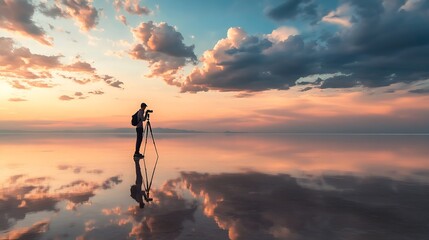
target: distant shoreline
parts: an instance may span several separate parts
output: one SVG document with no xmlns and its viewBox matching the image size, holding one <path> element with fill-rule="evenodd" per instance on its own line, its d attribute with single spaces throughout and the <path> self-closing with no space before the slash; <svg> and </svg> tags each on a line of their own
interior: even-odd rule
<svg viewBox="0 0 429 240">
<path fill-rule="evenodd" d="M 303 136 L 307 135 L 332 136 L 339 136 L 343 135 L 346 136 L 351 135 L 358 136 L 362 135 L 363 136 L 369 135 L 380 136 L 386 135 L 399 136 L 409 136 L 413 135 L 418 136 L 429 136 L 429 133 L 362 133 L 353 133 L 317 132 L 274 132 L 250 132 L 228 131 L 206 131 L 184 130 L 179 129 L 159 128 L 154 128 L 153 132 L 157 134 L 232 134 L 230 135 L 239 134 L 262 134 L 285 135 L 299 135 Z M 21 134 L 19 135 L 32 134 L 119 134 L 124 135 L 135 134 L 135 128 L 121 128 L 119 129 L 111 129 L 89 130 L 0 130 L 0 135 Z"/>
</svg>

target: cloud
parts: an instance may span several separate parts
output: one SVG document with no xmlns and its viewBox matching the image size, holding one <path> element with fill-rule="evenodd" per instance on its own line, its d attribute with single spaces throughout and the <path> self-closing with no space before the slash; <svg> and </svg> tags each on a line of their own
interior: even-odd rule
<svg viewBox="0 0 429 240">
<path fill-rule="evenodd" d="M 46 32 L 40 27 L 36 25 L 32 18 L 35 12 L 35 8 L 30 1 L 24 0 L 17 1 L 13 0 L 2 0 L 0 3 L 0 27 L 9 31 L 16 32 L 20 34 L 34 39 L 42 44 L 50 46 L 52 45 L 51 39 L 46 36 Z"/>
<path fill-rule="evenodd" d="M 87 96 L 86 96 L 81 92 L 75 92 L 74 95 L 75 96 L 79 99 L 85 99 L 89 97 Z"/>
<path fill-rule="evenodd" d="M 88 0 L 57 0 L 52 6 L 48 6 L 44 3 L 41 3 L 39 6 L 41 13 L 49 17 L 55 18 L 59 17 L 66 18 L 70 18 L 74 19 L 79 26 L 81 30 L 87 32 L 92 29 L 98 24 L 99 16 L 98 10 L 92 5 L 92 1 Z"/>
<path fill-rule="evenodd" d="M 324 81 L 323 82 L 320 87 L 320 88 L 324 89 L 325 88 L 351 88 L 359 85 L 360 82 L 358 80 L 351 78 L 349 77 L 351 76 L 335 76 L 330 78 L 329 78 Z"/>
<path fill-rule="evenodd" d="M 327 15 L 322 18 L 322 21 L 334 24 L 337 24 L 345 27 L 349 27 L 352 25 L 351 22 L 351 16 L 350 7 L 348 4 L 344 4 L 339 7 L 334 11 L 329 12 Z"/>
<path fill-rule="evenodd" d="M 186 221 L 194 221 L 194 215 L 197 209 L 197 205 L 195 201 L 184 199 L 176 189 L 174 189 L 175 185 L 166 183 L 161 189 L 156 190 L 154 189 L 153 194 L 154 202 L 146 205 L 143 211 L 137 206 L 128 208 L 127 214 L 131 216 L 135 222 L 128 236 L 144 239 L 177 239 L 183 231 Z"/>
<path fill-rule="evenodd" d="M 18 180 L 24 177 L 26 175 L 21 174 L 17 174 L 19 175 L 15 175 L 10 177 L 9 178 L 7 182 L 11 184 L 15 184 Z"/>
<path fill-rule="evenodd" d="M 186 78 L 181 87 L 182 92 L 192 92 L 213 90 L 228 91 L 258 91 L 276 88 L 277 89 L 287 89 L 295 84 L 296 79 L 307 72 L 311 65 L 310 59 L 299 57 L 312 49 L 305 46 L 301 38 L 293 36 L 288 37 L 286 41 L 282 41 L 278 43 L 271 42 L 268 38 L 272 38 L 277 34 L 267 35 L 266 37 L 250 36 L 241 28 L 229 28 L 226 38 L 219 40 L 212 50 L 205 51 L 202 58 L 203 67 L 197 67 Z"/>
<path fill-rule="evenodd" d="M 271 34 L 266 35 L 266 38 L 272 42 L 281 42 L 286 40 L 291 36 L 297 35 L 298 33 L 298 31 L 294 28 L 283 26 L 273 30 Z"/>
<path fill-rule="evenodd" d="M 12 80 L 14 81 L 9 82 L 12 87 L 18 89 L 30 89 L 30 87 L 23 85 L 17 80 Z"/>
<path fill-rule="evenodd" d="M 408 91 L 411 93 L 421 94 L 425 94 L 429 93 L 429 88 L 417 88 L 419 89 L 415 89 Z"/>
<path fill-rule="evenodd" d="M 94 174 L 98 175 L 103 173 L 104 171 L 100 169 L 94 169 L 90 170 L 87 170 L 86 173 Z"/>
<path fill-rule="evenodd" d="M 111 189 L 112 187 L 121 183 L 122 183 L 122 178 L 121 180 L 120 176 L 114 176 L 106 180 L 101 184 L 101 188 L 105 190 L 107 189 Z"/>
<path fill-rule="evenodd" d="M 267 15 L 273 19 L 278 20 L 289 20 L 298 18 L 309 19 L 315 23 L 318 17 L 318 9 L 317 11 L 318 6 L 316 1 L 312 0 L 284 0 L 284 2 L 276 7 L 272 8 L 267 11 Z"/>
<path fill-rule="evenodd" d="M 116 79 L 112 76 L 106 75 L 99 76 L 101 75 L 94 75 L 95 79 L 97 80 L 101 80 L 105 82 L 107 84 L 112 87 L 119 88 L 121 88 L 122 89 L 124 84 L 123 82 Z"/>
<path fill-rule="evenodd" d="M 9 77 L 15 77 L 19 78 L 32 79 L 49 77 L 50 73 L 46 70 L 58 68 L 62 65 L 59 60 L 61 57 L 60 55 L 54 56 L 48 56 L 37 54 L 31 53 L 29 49 L 24 47 L 19 47 L 21 48 L 14 47 L 14 41 L 10 38 L 0 37 L 0 44 L 2 47 L 0 50 L 1 57 L 0 58 L 0 63 L 1 69 L 0 76 Z M 19 88 L 21 86 L 15 82 L 14 85 Z"/>
<path fill-rule="evenodd" d="M 138 43 L 131 49 L 129 53 L 133 58 L 148 61 L 151 72 L 147 75 L 150 77 L 161 77 L 169 84 L 174 85 L 178 84 L 175 78 L 176 74 L 184 67 L 187 62 L 196 63 L 197 58 L 193 51 L 194 51 L 194 45 L 186 46 L 183 42 L 184 39 L 181 33 L 176 31 L 176 29 L 166 23 L 161 23 L 157 24 L 150 21 L 146 23 L 142 23 L 136 28 L 132 30 L 134 37 Z"/>
<path fill-rule="evenodd" d="M 10 98 L 7 100 L 13 102 L 17 102 L 28 101 L 26 99 L 20 98 Z"/>
<path fill-rule="evenodd" d="M 67 65 L 62 68 L 66 71 L 73 72 L 81 72 L 94 73 L 95 69 L 89 63 L 80 61 L 76 61 L 76 62 L 70 65 Z"/>
<path fill-rule="evenodd" d="M 116 17 L 116 19 L 123 23 L 123 24 L 127 26 L 128 25 L 126 17 L 124 15 L 120 15 Z"/>
<path fill-rule="evenodd" d="M 41 238 L 44 233 L 48 231 L 50 223 L 50 221 L 46 220 L 42 221 L 40 221 L 33 224 L 32 226 L 15 229 L 7 233 L 6 235 L 2 236 L 2 238 L 5 237 L 5 239 L 37 239 Z"/>
<path fill-rule="evenodd" d="M 122 8 L 126 11 L 131 14 L 140 15 L 147 15 L 151 13 L 151 12 L 148 8 L 144 6 L 140 6 L 140 0 L 115 0 L 113 4 L 114 4 L 116 10 L 118 11 Z"/>
<path fill-rule="evenodd" d="M 67 95 L 63 95 L 59 97 L 60 100 L 67 101 L 72 100 L 75 98 Z"/>
<path fill-rule="evenodd" d="M 67 170 L 71 169 L 74 173 L 80 173 L 80 172 L 82 168 L 81 166 L 77 166 L 65 165 L 58 165 L 57 169 L 58 168 L 60 170 Z"/>
<path fill-rule="evenodd" d="M 33 87 L 44 88 L 52 88 L 56 85 L 52 83 L 40 80 L 25 80 L 24 82 Z"/>
<path fill-rule="evenodd" d="M 70 79 L 79 84 L 85 84 L 98 81 L 103 81 L 110 86 L 117 88 L 123 88 L 124 83 L 109 75 L 99 75 L 94 67 L 89 63 L 77 58 L 72 64 L 65 64 L 60 61 L 63 57 L 62 55 L 49 56 L 32 53 L 28 48 L 15 46 L 15 42 L 10 38 L 0 37 L 0 44 L 2 47 L 0 50 L 0 79 L 2 78 L 7 79 L 9 84 L 14 88 L 21 89 L 30 89 L 30 87 L 47 88 L 51 88 L 59 85 L 48 80 L 49 79 L 53 78 L 54 73 L 66 79 Z M 83 77 L 75 77 L 76 73 Z"/>
<path fill-rule="evenodd" d="M 63 78 L 71 80 L 78 84 L 83 85 L 90 83 L 92 80 L 89 78 L 79 78 L 71 76 L 67 76 L 63 74 L 59 74 L 59 76 L 61 76 Z"/>
<path fill-rule="evenodd" d="M 104 92 L 99 90 L 94 90 L 96 91 L 92 91 L 88 92 L 88 93 L 96 95 L 100 95 L 104 94 Z"/>
<path fill-rule="evenodd" d="M 341 23 L 348 27 L 334 28 L 326 28 L 325 24 L 316 24 L 311 31 L 318 36 L 318 41 L 313 40 L 315 36 L 308 33 L 297 35 L 291 31 L 280 41 L 274 38 L 279 30 L 275 30 L 270 34 L 261 36 L 249 35 L 242 29 L 237 27 L 229 29 L 226 38 L 219 40 L 213 48 L 204 52 L 201 66 L 197 67 L 179 85 L 182 92 L 193 92 L 213 90 L 224 91 L 262 91 L 272 89 L 284 90 L 296 85 L 299 79 L 314 75 L 321 75 L 332 74 L 331 78 L 325 79 L 321 84 L 322 88 L 348 88 L 359 86 L 371 88 L 387 86 L 397 83 L 409 83 L 429 78 L 429 71 L 426 65 L 426 57 L 429 53 L 429 30 L 424 23 L 429 21 L 429 4 L 422 4 L 411 10 L 402 10 L 400 1 L 389 1 L 389 5 L 383 0 L 366 1 L 347 0 L 334 12 L 342 19 L 349 19 Z M 284 4 L 294 5 L 297 9 L 302 4 L 312 1 L 288 1 Z M 335 16 L 329 15 L 325 20 L 332 22 Z M 289 17 L 295 16 L 290 12 Z"/>
<path fill-rule="evenodd" d="M 310 87 L 306 87 L 302 89 L 301 88 L 300 92 L 305 92 L 310 90 L 314 88 Z"/>
<path fill-rule="evenodd" d="M 108 75 L 99 75 L 95 73 L 94 72 L 95 68 L 92 68 L 90 64 L 86 64 L 89 65 L 86 67 L 82 66 L 80 67 L 76 66 L 72 68 L 69 67 L 71 66 L 66 66 L 63 70 L 82 72 L 80 73 L 85 73 L 89 74 L 88 78 L 78 78 L 71 76 L 67 76 L 63 74 L 60 74 L 60 76 L 66 79 L 69 79 L 79 84 L 84 85 L 90 83 L 90 82 L 103 81 L 108 85 L 112 87 L 119 88 L 123 89 L 124 82 L 118 80 L 112 76 Z"/>
<path fill-rule="evenodd" d="M 38 7 L 39 7 L 39 11 L 46 16 L 53 18 L 61 17 L 65 17 L 63 12 L 62 11 L 60 7 L 59 7 L 55 4 L 51 6 L 48 6 L 46 3 L 42 2 L 41 2 Z M 58 1 L 55 3 L 59 4 Z"/>
</svg>

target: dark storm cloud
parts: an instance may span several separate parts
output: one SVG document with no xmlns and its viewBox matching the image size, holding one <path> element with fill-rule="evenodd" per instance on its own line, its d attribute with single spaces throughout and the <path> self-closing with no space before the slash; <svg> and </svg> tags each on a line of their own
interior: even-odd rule
<svg viewBox="0 0 429 240">
<path fill-rule="evenodd" d="M 301 17 L 305 19 L 310 19 L 314 20 L 318 17 L 317 6 L 318 8 L 317 2 L 313 0 L 285 0 L 282 4 L 270 9 L 267 13 L 268 16 L 276 20 L 288 20 L 297 18 Z"/>
<path fill-rule="evenodd" d="M 291 36 L 284 41 L 276 41 L 268 36 L 255 36 L 249 35 L 239 28 L 231 28 L 228 32 L 228 37 L 220 40 L 213 49 L 206 51 L 203 61 L 208 67 L 195 69 L 181 85 L 182 92 L 193 92 L 213 90 L 226 91 L 261 91 L 271 89 L 286 89 L 297 84 L 298 78 L 321 74 L 338 74 L 325 80 L 322 84 L 323 88 L 349 88 L 355 86 L 376 87 L 387 86 L 399 82 L 408 83 L 420 80 L 429 79 L 429 71 L 427 67 L 427 57 L 429 53 L 429 30 L 427 26 L 429 22 L 429 4 L 416 3 L 410 7 L 403 1 L 363 1 L 345 0 L 340 3 L 349 7 L 349 17 L 350 26 L 342 26 L 328 30 L 324 29 L 328 23 L 319 22 L 314 33 L 332 31 L 327 34 L 320 35 L 317 41 L 306 38 L 307 34 Z M 289 5 L 299 7 L 298 3 L 294 1 L 287 1 Z M 229 31 L 236 32 L 243 31 L 238 38 Z"/>
<path fill-rule="evenodd" d="M 211 210 L 212 216 L 218 224 L 229 231 L 229 237 L 233 239 L 325 239 L 333 240 L 338 239 L 409 239 L 422 239 L 429 234 L 427 227 L 429 217 L 426 213 L 429 209 L 426 200 L 429 196 L 429 185 L 413 182 L 411 188 L 409 183 L 382 177 L 361 177 L 342 175 L 327 175 L 297 178 L 286 175 L 270 175 L 258 173 L 220 174 L 216 175 L 193 173 L 183 173 L 181 179 L 177 180 L 185 182 L 190 191 L 197 195 L 202 192 L 206 194 L 203 207 Z"/>
<path fill-rule="evenodd" d="M 286 90 L 295 85 L 296 80 L 302 77 L 318 73 L 320 64 L 316 55 L 314 55 L 315 49 L 315 44 L 306 44 L 301 36 L 291 36 L 286 41 L 278 43 L 272 43 L 268 39 L 264 39 L 254 36 L 248 36 L 242 29 L 236 28 L 232 28 L 228 30 L 228 38 L 219 41 L 217 46 L 212 51 L 213 58 L 208 58 L 204 59 L 205 63 L 212 66 L 206 71 L 194 70 L 187 78 L 182 87 L 182 92 L 195 92 L 203 90 L 215 89 L 222 91 L 260 91 L 270 89 L 279 89 Z M 237 35 L 243 35 L 238 40 L 233 36 Z M 237 40 L 240 47 L 235 47 Z"/>
<path fill-rule="evenodd" d="M 351 88 L 356 86 L 360 83 L 357 80 L 350 76 L 337 76 L 326 79 L 321 85 L 320 88 L 324 89 L 325 88 Z"/>
<path fill-rule="evenodd" d="M 45 45 L 52 45 L 51 41 L 46 35 L 45 31 L 35 23 L 32 19 L 35 11 L 35 6 L 32 5 L 31 1 L 23 0 L 16 1 L 14 0 L 0 0 L 0 28 L 19 33 L 25 36 L 32 38 L 37 41 Z"/>
<path fill-rule="evenodd" d="M 411 93 L 421 94 L 425 94 L 429 93 L 429 88 L 418 88 L 420 89 L 415 89 L 408 91 Z"/>
</svg>

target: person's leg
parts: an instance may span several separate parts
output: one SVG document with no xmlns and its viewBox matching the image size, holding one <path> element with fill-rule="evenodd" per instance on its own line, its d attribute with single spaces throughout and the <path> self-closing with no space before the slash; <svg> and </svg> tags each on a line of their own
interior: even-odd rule
<svg viewBox="0 0 429 240">
<path fill-rule="evenodd" d="M 137 137 L 136 139 L 135 154 L 139 154 L 140 152 L 140 147 L 142 142 L 143 136 L 143 128 L 136 128 Z"/>
</svg>

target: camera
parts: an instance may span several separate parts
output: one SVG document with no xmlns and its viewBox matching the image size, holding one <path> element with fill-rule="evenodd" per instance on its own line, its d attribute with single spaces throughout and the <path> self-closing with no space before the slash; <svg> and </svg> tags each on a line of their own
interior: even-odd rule
<svg viewBox="0 0 429 240">
<path fill-rule="evenodd" d="M 153 113 L 153 110 L 147 110 L 148 113 Z"/>
</svg>

